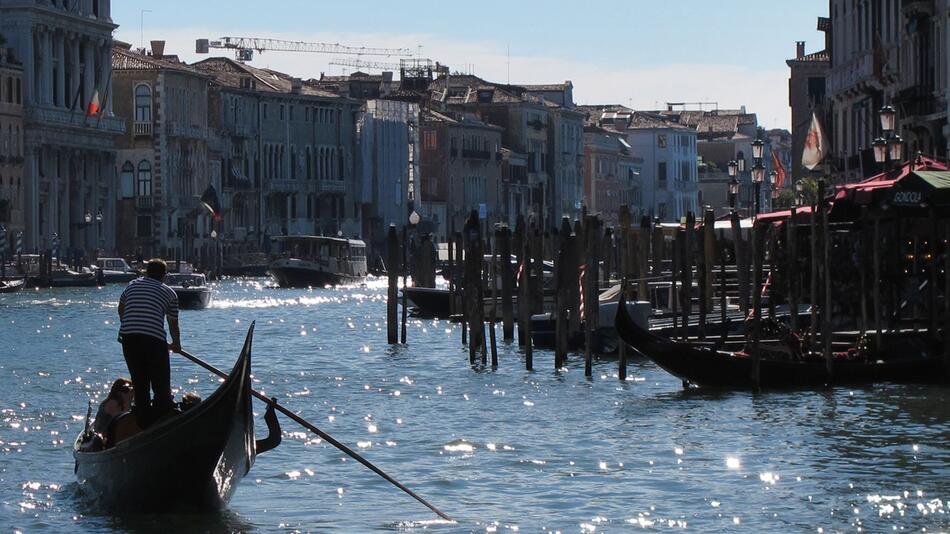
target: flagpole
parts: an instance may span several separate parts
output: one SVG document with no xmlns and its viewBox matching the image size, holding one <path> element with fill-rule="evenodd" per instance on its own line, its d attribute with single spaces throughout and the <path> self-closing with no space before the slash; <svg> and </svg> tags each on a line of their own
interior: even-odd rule
<svg viewBox="0 0 950 534">
<path fill-rule="evenodd" d="M 100 125 L 102 116 L 104 113 L 108 104 L 109 98 L 111 93 L 110 89 L 111 85 L 111 80 L 113 72 L 113 68 L 110 68 L 104 90 L 105 92 L 102 104 L 98 112 L 97 120 L 95 128 L 98 129 Z"/>
</svg>

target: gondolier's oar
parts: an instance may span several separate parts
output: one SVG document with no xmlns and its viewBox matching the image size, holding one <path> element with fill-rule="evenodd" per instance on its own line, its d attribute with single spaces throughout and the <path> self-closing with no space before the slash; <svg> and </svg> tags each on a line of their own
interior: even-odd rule
<svg viewBox="0 0 950 534">
<path fill-rule="evenodd" d="M 331 444 L 365 466 L 427 507 L 443 519 L 450 521 L 454 521 L 444 513 L 411 490 L 390 476 L 348 447 L 314 425 L 257 391 L 252 389 L 252 395 L 270 405 L 308 430 L 316 434 Z M 180 354 L 190 360 L 222 378 L 228 378 L 227 374 L 186 351 L 182 350 Z"/>
</svg>

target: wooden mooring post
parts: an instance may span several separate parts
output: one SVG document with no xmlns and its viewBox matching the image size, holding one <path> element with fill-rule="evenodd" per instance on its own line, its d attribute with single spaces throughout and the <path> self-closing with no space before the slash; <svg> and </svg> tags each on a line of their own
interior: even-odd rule
<svg viewBox="0 0 950 534">
<path fill-rule="evenodd" d="M 528 270 L 525 260 L 525 220 L 523 216 L 519 214 L 511 242 L 511 246 L 517 258 L 517 267 L 513 275 L 513 279 L 518 293 L 518 304 L 517 308 L 518 316 L 518 346 L 523 347 L 525 343 L 524 318 L 522 311 L 527 302 L 524 290 L 524 280 L 521 275 Z"/>
<path fill-rule="evenodd" d="M 491 361 L 492 368 L 497 368 L 498 364 L 497 355 L 497 351 L 496 332 L 495 327 L 497 319 L 498 303 L 499 268 L 498 239 L 501 229 L 497 229 L 495 233 L 496 239 L 491 247 L 492 255 L 492 261 L 490 270 L 491 294 L 492 301 L 491 314 L 487 324 L 489 330 L 489 334 Z M 510 265 L 510 257 L 504 262 Z"/>
<path fill-rule="evenodd" d="M 834 377 L 833 373 L 832 334 L 832 296 L 830 259 L 831 233 L 828 218 L 830 207 L 829 203 L 826 210 L 824 199 L 825 183 L 822 178 L 818 184 L 819 200 L 819 209 L 821 226 L 822 246 L 822 276 L 824 284 L 824 298 L 821 313 L 823 348 L 826 364 L 826 369 L 829 385 L 833 382 Z"/>
<path fill-rule="evenodd" d="M 519 333 L 524 352 L 526 370 L 533 371 L 533 358 L 531 332 L 531 325 L 533 294 L 531 282 L 532 268 L 532 248 L 536 247 L 540 248 L 539 244 L 532 237 L 537 237 L 537 232 L 532 230 L 532 234 L 525 234 L 525 229 L 522 224 L 522 234 L 528 237 L 522 239 L 522 265 L 520 269 L 518 310 L 519 314 Z"/>
<path fill-rule="evenodd" d="M 407 341 L 407 312 L 408 308 L 407 295 L 409 263 L 407 260 L 407 251 L 408 247 L 407 234 L 407 227 L 403 224 L 402 231 L 402 245 L 401 249 L 402 255 L 401 269 L 402 275 L 402 285 L 403 289 L 402 294 L 401 334 L 401 342 L 404 346 Z"/>
<path fill-rule="evenodd" d="M 764 228 L 753 219 L 752 237 L 751 242 L 753 265 L 752 296 L 752 342 L 750 351 L 752 356 L 752 380 L 754 389 L 758 391 L 760 387 L 760 367 L 761 353 L 760 349 L 761 333 L 761 293 L 763 260 Z"/>
<path fill-rule="evenodd" d="M 498 255 L 501 259 L 497 266 L 497 275 L 500 279 L 502 306 L 503 340 L 508 343 L 514 340 L 513 291 L 513 277 L 511 261 L 511 231 L 507 225 L 501 225 L 495 233 L 495 242 Z"/>
<path fill-rule="evenodd" d="M 749 297 L 750 293 L 749 282 L 749 268 L 745 244 L 744 240 L 742 236 L 741 221 L 738 212 L 733 210 L 730 215 L 730 219 L 733 236 L 733 240 L 737 274 L 739 301 L 740 311 L 747 313 L 749 310 Z"/>
<path fill-rule="evenodd" d="M 716 261 L 716 240 L 714 224 L 715 220 L 713 209 L 707 207 L 704 211 L 703 216 L 702 251 L 699 267 L 700 285 L 699 318 L 699 340 L 706 340 L 706 329 L 707 315 L 713 304 L 713 295 L 714 268 Z"/>
<path fill-rule="evenodd" d="M 398 276 L 400 268 L 399 253 L 399 242 L 397 231 L 395 225 L 390 225 L 387 237 L 387 271 L 388 283 L 387 306 L 387 334 L 388 344 L 398 344 L 397 315 L 398 281 Z"/>
<path fill-rule="evenodd" d="M 796 220 L 797 208 L 793 206 L 790 211 L 790 215 L 786 224 L 787 236 L 786 240 L 787 278 L 788 298 L 790 310 L 790 328 L 792 332 L 796 332 L 798 325 L 798 309 L 799 305 L 798 292 L 798 258 L 797 237 Z"/>
<path fill-rule="evenodd" d="M 469 333 L 469 358 L 471 366 L 475 364 L 477 354 L 484 349 L 485 342 L 484 335 L 485 331 L 483 314 L 482 283 L 482 269 L 484 261 L 483 257 L 481 231 L 477 212 L 472 211 L 463 230 L 463 239 L 465 255 L 464 262 L 465 267 L 464 286 L 466 318 L 468 323 Z"/>
<path fill-rule="evenodd" d="M 558 236 L 557 260 L 555 266 L 555 275 L 557 280 L 556 289 L 557 293 L 554 313 L 556 314 L 555 326 L 556 332 L 556 342 L 554 363 L 555 369 L 559 369 L 565 365 L 568 341 L 568 333 L 570 329 L 569 316 L 572 289 L 577 287 L 575 271 L 570 269 L 570 263 L 576 264 L 574 257 L 574 245 L 571 238 L 572 229 L 568 218 L 564 216 Z"/>
<path fill-rule="evenodd" d="M 586 248 L 586 263 L 584 276 L 585 280 L 583 302 L 583 316 L 585 335 L 585 376 L 589 378 L 592 376 L 592 360 L 594 340 L 593 333 L 599 326 L 599 272 L 601 236 L 601 223 L 598 217 L 594 215 L 587 215 L 584 225 Z"/>
</svg>

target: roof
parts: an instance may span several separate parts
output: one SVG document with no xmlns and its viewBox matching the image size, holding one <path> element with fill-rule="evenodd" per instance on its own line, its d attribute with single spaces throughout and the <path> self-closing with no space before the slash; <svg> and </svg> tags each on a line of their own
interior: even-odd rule
<svg viewBox="0 0 950 534">
<path fill-rule="evenodd" d="M 195 63 L 191 67 L 212 77 L 215 82 L 223 86 L 240 89 L 248 89 L 243 83 L 244 78 L 253 77 L 257 82 L 255 91 L 290 94 L 294 92 L 295 78 L 287 74 L 269 69 L 259 69 L 231 59 L 222 57 L 214 57 Z M 333 98 L 342 98 L 337 94 L 300 80 L 300 90 L 298 94 L 305 96 L 315 96 Z"/>
<path fill-rule="evenodd" d="M 179 62 L 169 59 L 162 59 L 132 51 L 123 47 L 113 46 L 112 51 L 112 68 L 116 71 L 138 71 L 161 70 L 171 70 L 194 75 L 202 76 L 205 74 L 198 70 Z"/>
<path fill-rule="evenodd" d="M 787 64 L 800 63 L 830 62 L 830 55 L 827 50 L 823 50 L 805 55 L 800 58 L 794 58 L 787 60 Z"/>
<path fill-rule="evenodd" d="M 571 81 L 565 81 L 564 83 L 556 84 L 520 84 L 517 86 L 525 89 L 525 90 L 533 92 L 562 92 L 573 88 Z"/>
<path fill-rule="evenodd" d="M 460 115 L 456 117 L 450 114 L 440 112 L 430 109 L 426 109 L 420 112 L 422 121 L 435 122 L 442 122 L 463 127 L 473 127 L 494 130 L 503 131 L 504 128 L 484 122 L 468 115 Z"/>
</svg>

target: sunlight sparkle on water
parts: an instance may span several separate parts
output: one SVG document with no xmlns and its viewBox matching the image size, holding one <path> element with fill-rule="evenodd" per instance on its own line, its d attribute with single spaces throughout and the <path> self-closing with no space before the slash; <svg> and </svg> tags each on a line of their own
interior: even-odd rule
<svg viewBox="0 0 950 534">
<path fill-rule="evenodd" d="M 726 464 L 727 468 L 732 469 L 736 469 L 740 468 L 741 464 L 740 460 L 735 457 L 726 457 Z"/>
</svg>

